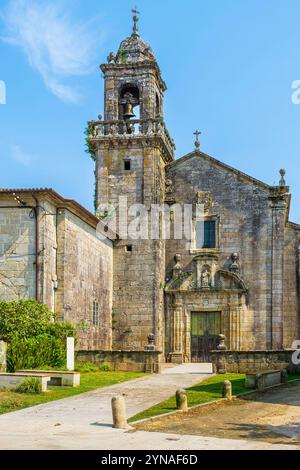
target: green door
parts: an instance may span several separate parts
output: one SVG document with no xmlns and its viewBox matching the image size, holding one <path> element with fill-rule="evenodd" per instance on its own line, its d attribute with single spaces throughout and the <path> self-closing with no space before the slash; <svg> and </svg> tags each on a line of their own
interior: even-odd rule
<svg viewBox="0 0 300 470">
<path fill-rule="evenodd" d="M 192 362 L 210 362 L 210 351 L 216 349 L 218 345 L 218 335 L 221 334 L 221 312 L 192 312 L 191 317 L 191 358 Z"/>
</svg>

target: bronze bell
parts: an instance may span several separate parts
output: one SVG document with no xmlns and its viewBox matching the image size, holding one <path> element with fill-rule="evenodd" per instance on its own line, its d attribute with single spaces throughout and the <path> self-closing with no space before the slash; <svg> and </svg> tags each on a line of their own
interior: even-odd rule
<svg viewBox="0 0 300 470">
<path fill-rule="evenodd" d="M 124 116 L 123 114 L 124 119 L 129 119 L 135 117 L 135 114 L 133 112 L 133 105 L 130 103 L 126 103 L 124 108 Z"/>
</svg>

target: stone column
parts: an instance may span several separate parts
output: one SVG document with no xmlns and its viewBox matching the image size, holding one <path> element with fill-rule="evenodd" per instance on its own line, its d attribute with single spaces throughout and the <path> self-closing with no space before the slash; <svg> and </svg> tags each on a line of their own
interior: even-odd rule
<svg viewBox="0 0 300 470">
<path fill-rule="evenodd" d="M 183 340 L 182 336 L 183 332 L 183 310 L 181 305 L 177 304 L 174 307 L 172 314 L 173 317 L 172 322 L 172 351 L 170 355 L 171 359 L 171 362 L 180 364 L 183 363 Z"/>
<path fill-rule="evenodd" d="M 271 282 L 272 288 L 272 297 L 270 342 L 271 349 L 282 349 L 283 345 L 283 291 L 284 269 L 284 237 L 286 208 L 286 194 L 281 194 L 278 186 L 273 189 L 275 194 L 272 198 L 272 278 Z"/>
</svg>

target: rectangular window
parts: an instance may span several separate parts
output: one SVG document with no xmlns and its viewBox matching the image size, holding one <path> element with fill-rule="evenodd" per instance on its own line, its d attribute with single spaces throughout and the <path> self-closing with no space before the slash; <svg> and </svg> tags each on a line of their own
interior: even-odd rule
<svg viewBox="0 0 300 470">
<path fill-rule="evenodd" d="M 131 169 L 131 161 L 129 160 L 125 160 L 124 163 L 124 170 L 126 171 L 130 171 Z"/>
<path fill-rule="evenodd" d="M 195 229 L 196 233 L 195 242 L 196 240 L 196 249 L 203 249 L 207 248 L 210 249 L 216 248 L 216 220 L 206 220 L 204 221 L 197 221 Z"/>
<path fill-rule="evenodd" d="M 93 324 L 94 326 L 98 326 L 99 324 L 99 306 L 98 302 L 93 301 Z"/>
</svg>

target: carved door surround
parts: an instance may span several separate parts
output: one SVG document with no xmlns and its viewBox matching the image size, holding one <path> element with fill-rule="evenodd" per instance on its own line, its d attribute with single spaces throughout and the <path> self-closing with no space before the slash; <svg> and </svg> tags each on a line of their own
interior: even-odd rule
<svg viewBox="0 0 300 470">
<path fill-rule="evenodd" d="M 221 320 L 221 329 L 220 333 L 225 335 L 228 348 L 235 350 L 241 350 L 243 342 L 241 323 L 242 316 L 247 314 L 247 290 L 243 281 L 237 273 L 218 268 L 218 256 L 210 254 L 202 254 L 194 257 L 193 268 L 192 272 L 181 272 L 178 265 L 179 261 L 177 255 L 176 276 L 168 282 L 165 290 L 166 302 L 166 334 L 167 342 L 166 346 L 167 360 L 176 363 L 191 362 L 191 320 L 192 312 L 220 312 Z"/>
</svg>

